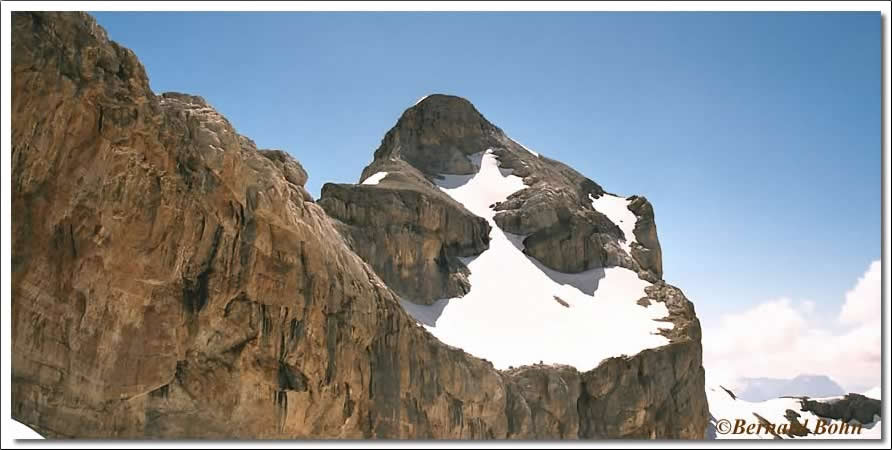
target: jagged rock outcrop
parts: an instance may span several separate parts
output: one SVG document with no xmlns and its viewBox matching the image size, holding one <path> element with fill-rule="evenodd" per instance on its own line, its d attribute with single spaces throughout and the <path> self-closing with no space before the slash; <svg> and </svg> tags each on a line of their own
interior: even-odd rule
<svg viewBox="0 0 892 450">
<path fill-rule="evenodd" d="M 872 399 L 860 394 L 854 393 L 849 393 L 840 399 L 829 401 L 814 400 L 807 398 L 803 398 L 800 402 L 802 411 L 809 411 L 820 417 L 837 420 L 841 420 L 847 423 L 855 420 L 862 424 L 868 424 L 875 421 L 875 416 L 880 416 L 882 410 L 880 400 Z"/>
<path fill-rule="evenodd" d="M 560 162 L 529 152 L 506 136 L 502 136 L 502 147 L 496 152 L 503 167 L 524 178 L 524 183 L 529 187 L 513 194 L 493 208 L 498 212 L 494 218 L 499 227 L 510 233 L 527 236 L 524 240 L 525 252 L 549 267 L 564 272 L 579 272 L 600 267 L 619 266 L 637 270 L 637 266 L 630 256 L 620 248 L 619 239 L 628 239 L 619 228 L 606 217 L 591 206 L 591 199 L 606 194 L 601 186 Z"/>
<path fill-rule="evenodd" d="M 706 420 L 698 324 L 689 301 L 667 286 L 647 293 L 654 301 L 677 302 L 679 336 L 667 346 L 609 360 L 590 372 L 547 366 L 500 372 L 487 362 L 440 343 L 404 313 L 394 293 L 348 245 L 335 224 L 304 190 L 306 172 L 284 152 L 259 150 L 201 98 L 180 94 L 154 95 L 136 55 L 112 42 L 90 16 L 82 13 L 18 12 L 12 13 L 12 416 L 51 438 L 510 438 L 609 437 L 702 438 Z M 451 221 L 462 214 L 424 196 L 450 220 L 449 226 L 428 229 L 459 255 L 484 247 L 485 231 L 458 238 Z M 463 143 L 419 132 L 418 141 L 455 154 Z M 437 170 L 454 164 L 448 158 L 431 166 Z M 474 137 L 475 127 L 456 132 Z M 458 226 L 473 231 L 474 223 Z"/>
<path fill-rule="evenodd" d="M 402 170 L 393 170 L 376 185 L 324 184 L 319 204 L 335 220 L 350 245 L 394 291 L 404 298 L 417 303 L 428 304 L 437 299 L 461 296 L 469 291 L 468 271 L 458 258 L 477 255 L 488 247 L 490 227 L 485 220 L 470 213 L 461 205 L 442 193 L 413 169 L 404 164 Z"/>
<path fill-rule="evenodd" d="M 485 220 L 474 215 L 442 192 L 430 181 L 430 177 L 440 173 L 471 174 L 476 169 L 466 155 L 476 152 L 479 145 L 496 145 L 499 130 L 491 124 L 466 100 L 455 97 L 433 95 L 406 111 L 397 125 L 388 132 L 375 152 L 374 161 L 362 171 L 360 182 L 377 173 L 387 173 L 377 184 L 324 184 L 319 202 L 329 215 L 340 222 L 340 228 L 353 249 L 403 298 L 416 303 L 429 304 L 438 299 L 461 296 L 468 292 L 468 270 L 458 258 L 478 255 L 488 247 L 490 226 Z"/>
<path fill-rule="evenodd" d="M 629 208 L 637 218 L 634 229 L 634 233 L 636 241 L 631 244 L 631 256 L 637 262 L 644 273 L 642 277 L 652 282 L 662 278 L 663 273 L 662 262 L 662 250 L 657 235 L 653 209 L 649 201 L 644 196 L 630 196 Z"/>
</svg>

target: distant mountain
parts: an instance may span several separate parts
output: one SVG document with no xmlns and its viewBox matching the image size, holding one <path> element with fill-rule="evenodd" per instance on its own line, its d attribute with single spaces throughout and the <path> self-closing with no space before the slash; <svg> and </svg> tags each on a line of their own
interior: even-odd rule
<svg viewBox="0 0 892 450">
<path fill-rule="evenodd" d="M 847 393 L 840 385 L 827 376 L 821 375 L 800 375 L 792 379 L 764 378 L 743 378 L 735 391 L 738 398 L 753 402 L 759 402 L 786 396 L 806 396 L 817 398 L 838 396 Z"/>
</svg>

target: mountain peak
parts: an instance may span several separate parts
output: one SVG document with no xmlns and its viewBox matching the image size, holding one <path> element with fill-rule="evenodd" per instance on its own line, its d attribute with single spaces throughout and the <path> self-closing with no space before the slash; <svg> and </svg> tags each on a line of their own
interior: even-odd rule
<svg viewBox="0 0 892 450">
<path fill-rule="evenodd" d="M 415 104 L 404 111 L 394 127 L 386 134 L 374 155 L 375 171 L 384 170 L 377 167 L 375 163 L 402 160 L 427 175 L 448 174 L 472 174 L 476 169 L 466 155 L 481 152 L 489 148 L 501 147 L 505 137 L 501 130 L 486 119 L 474 106 L 470 101 L 461 97 L 442 94 L 431 94 L 421 99 Z M 372 173 L 370 165 L 362 175 L 363 179 Z"/>
<path fill-rule="evenodd" d="M 416 129 L 427 134 L 438 133 L 452 137 L 477 136 L 490 132 L 501 134 L 501 130 L 486 119 L 469 100 L 462 97 L 445 94 L 434 93 L 423 97 L 403 113 L 395 127 L 400 128 Z"/>
<path fill-rule="evenodd" d="M 476 109 L 470 101 L 463 97 L 446 94 L 436 93 L 431 93 L 420 98 L 410 109 L 451 108 L 459 108 L 470 109 L 476 112 Z"/>
<path fill-rule="evenodd" d="M 372 161 L 361 173 L 359 183 L 371 180 L 402 189 L 422 189 L 432 195 L 443 195 L 434 185 L 439 180 L 453 176 L 472 176 L 478 173 L 483 154 L 491 150 L 500 170 L 522 179 L 525 187 L 493 205 L 495 213 L 493 220 L 507 232 L 524 236 L 525 252 L 552 269 L 573 273 L 605 266 L 621 266 L 634 271 L 650 283 L 662 279 L 661 252 L 653 219 L 653 208 L 645 198 L 636 196 L 626 198 L 606 193 L 600 185 L 565 164 L 539 155 L 514 141 L 482 115 L 468 99 L 452 95 L 432 94 L 422 98 L 405 111 L 381 141 Z M 622 216 L 630 212 L 634 218 L 612 221 L 598 210 L 612 207 Z"/>
</svg>

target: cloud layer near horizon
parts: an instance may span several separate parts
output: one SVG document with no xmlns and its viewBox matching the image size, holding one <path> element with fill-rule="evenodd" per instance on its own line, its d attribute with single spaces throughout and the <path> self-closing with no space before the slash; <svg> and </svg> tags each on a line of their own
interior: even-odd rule
<svg viewBox="0 0 892 450">
<path fill-rule="evenodd" d="M 791 378 L 801 374 L 820 374 L 830 376 L 849 391 L 864 390 L 881 384 L 881 319 L 881 262 L 875 260 L 847 294 L 838 316 L 827 325 L 817 325 L 812 302 L 782 298 L 764 302 L 744 311 L 725 315 L 718 321 L 711 324 L 703 323 L 704 362 L 708 383 L 725 383 L 733 385 L 735 380 L 741 377 L 764 377 Z"/>
</svg>

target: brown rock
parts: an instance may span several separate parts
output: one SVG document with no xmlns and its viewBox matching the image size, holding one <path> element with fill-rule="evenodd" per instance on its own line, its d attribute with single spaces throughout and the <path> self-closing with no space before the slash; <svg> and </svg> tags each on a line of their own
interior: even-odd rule
<svg viewBox="0 0 892 450">
<path fill-rule="evenodd" d="M 319 204 L 330 216 L 341 223 L 340 229 L 354 251 L 361 256 L 390 287 L 406 300 L 422 304 L 431 304 L 437 299 L 463 296 L 470 288 L 467 278 L 469 271 L 457 258 L 477 255 L 488 248 L 490 227 L 485 220 L 472 214 L 459 204 L 433 188 L 418 184 L 401 184 L 386 178 L 380 185 L 360 185 L 324 184 Z"/>
<path fill-rule="evenodd" d="M 606 193 L 598 184 L 558 161 L 529 153 L 509 138 L 502 136 L 503 147 L 496 150 L 501 166 L 524 178 L 527 188 L 513 194 L 494 208 L 497 212 L 494 218 L 497 225 L 505 231 L 526 236 L 524 240 L 525 252 L 552 269 L 573 273 L 601 267 L 619 266 L 635 270 L 645 281 L 656 282 L 662 278 L 661 254 L 651 207 L 643 197 L 630 196 L 630 210 L 638 217 L 634 236 L 625 236 L 618 226 L 592 207 L 591 198 L 597 198 Z M 636 239 L 630 254 L 623 250 L 619 240 Z"/>
<path fill-rule="evenodd" d="M 636 215 L 637 219 L 634 230 L 636 242 L 632 244 L 632 256 L 645 274 L 640 277 L 654 283 L 663 277 L 661 247 L 657 235 L 653 209 L 649 201 L 643 196 L 631 196 L 630 200 L 629 209 Z"/>
<path fill-rule="evenodd" d="M 564 272 L 579 272 L 595 268 L 614 266 L 628 267 L 632 263 L 616 243 L 616 237 L 606 232 L 617 227 L 602 215 L 594 211 L 574 214 L 564 209 L 557 210 L 559 217 L 557 222 L 528 236 L 524 241 L 524 252 L 551 268 Z M 587 220 L 585 216 L 593 216 Z"/>
<path fill-rule="evenodd" d="M 498 144 L 497 136 L 502 132 L 485 119 L 470 102 L 459 97 L 439 94 L 434 94 L 427 97 L 417 105 L 406 110 L 395 125 L 385 136 L 380 146 L 374 153 L 375 162 L 399 159 L 405 161 L 428 176 L 433 176 L 444 173 L 459 174 L 470 174 L 475 172 L 475 167 L 466 155 L 485 150 Z M 381 170 L 374 162 L 363 171 L 361 180 Z"/>
<path fill-rule="evenodd" d="M 806 427 L 801 423 L 799 422 L 800 414 L 790 409 L 787 409 L 784 416 L 787 420 L 789 422 L 789 426 L 785 434 L 789 437 L 802 437 L 806 436 L 810 433 L 807 427 Z"/>
<path fill-rule="evenodd" d="M 582 375 L 583 393 L 578 401 L 580 416 L 579 438 L 603 438 L 618 435 L 636 438 L 657 438 L 668 435 L 702 439 L 709 417 L 705 394 L 705 374 L 702 364 L 701 330 L 691 302 L 687 300 L 679 289 L 661 282 L 645 289 L 650 301 L 664 303 L 670 313 L 667 320 L 675 324 L 671 330 L 664 330 L 662 334 L 669 339 L 670 344 L 652 349 L 647 349 L 631 357 L 616 357 L 606 359 L 596 368 Z"/>
</svg>

